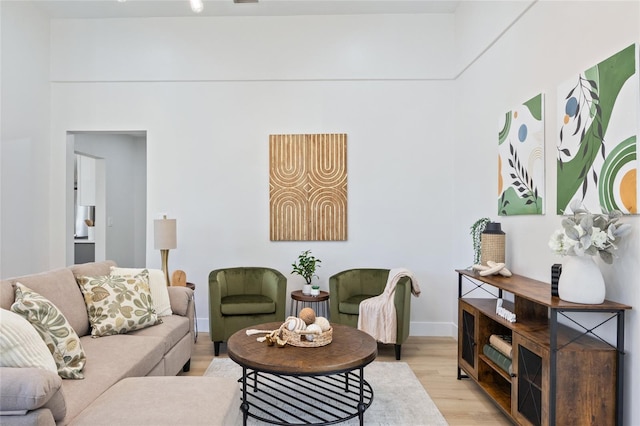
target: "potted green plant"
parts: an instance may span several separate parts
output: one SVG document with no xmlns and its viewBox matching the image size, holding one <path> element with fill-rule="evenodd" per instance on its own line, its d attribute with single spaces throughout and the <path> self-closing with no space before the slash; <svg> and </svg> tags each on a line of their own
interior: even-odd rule
<svg viewBox="0 0 640 426">
<path fill-rule="evenodd" d="M 313 296 L 319 296 L 320 294 L 320 286 L 315 284 L 313 284 L 311 290 L 310 295 Z"/>
<path fill-rule="evenodd" d="M 481 259 L 481 236 L 485 229 L 487 224 L 491 222 L 490 218 L 485 217 L 477 220 L 471 227 L 471 232 L 473 244 L 474 255 L 473 264 L 479 264 Z"/>
<path fill-rule="evenodd" d="M 321 260 L 316 258 L 312 255 L 310 250 L 306 250 L 301 253 L 298 257 L 297 263 L 292 264 L 293 269 L 291 273 L 295 273 L 298 274 L 304 278 L 306 283 L 303 289 L 303 294 L 311 294 L 311 285 L 313 277 L 318 277 L 315 273 L 316 269 L 320 266 Z"/>
</svg>

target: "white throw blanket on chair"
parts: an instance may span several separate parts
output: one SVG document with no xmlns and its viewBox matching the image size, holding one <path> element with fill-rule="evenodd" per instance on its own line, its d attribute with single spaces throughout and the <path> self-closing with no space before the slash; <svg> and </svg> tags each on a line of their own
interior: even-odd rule
<svg viewBox="0 0 640 426">
<path fill-rule="evenodd" d="M 401 278 L 406 276 L 410 278 L 412 287 L 411 290 L 414 296 L 419 297 L 420 291 L 417 281 L 413 275 L 409 270 L 402 268 L 396 268 L 390 270 L 385 288 L 382 294 L 363 300 L 359 306 L 358 329 L 367 333 L 373 337 L 378 341 L 386 344 L 390 343 L 395 344 L 397 335 L 397 322 L 396 311 L 394 303 L 394 297 L 397 283 Z"/>
</svg>

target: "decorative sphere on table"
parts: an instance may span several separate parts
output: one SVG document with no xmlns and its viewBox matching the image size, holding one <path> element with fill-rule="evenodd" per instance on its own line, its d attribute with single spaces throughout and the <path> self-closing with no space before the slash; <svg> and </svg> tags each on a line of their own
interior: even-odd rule
<svg viewBox="0 0 640 426">
<path fill-rule="evenodd" d="M 297 330 L 303 330 L 306 328 L 306 324 L 304 320 L 300 318 L 294 317 L 290 317 L 286 319 L 288 324 L 287 326 L 288 330 L 292 331 Z"/>
<path fill-rule="evenodd" d="M 311 331 L 320 333 L 322 330 L 319 325 L 315 324 L 311 324 L 307 326 L 306 331 Z M 305 336 L 308 341 L 313 341 L 315 336 L 314 334 L 307 334 Z"/>
<path fill-rule="evenodd" d="M 315 322 L 316 316 L 315 311 L 311 308 L 306 307 L 302 309 L 299 314 L 299 318 L 301 318 L 305 323 L 307 325 L 313 324 Z"/>
<path fill-rule="evenodd" d="M 322 332 L 324 332 L 330 329 L 330 323 L 328 319 L 324 317 L 319 316 L 315 318 L 314 324 L 319 326 L 320 327 Z"/>
</svg>

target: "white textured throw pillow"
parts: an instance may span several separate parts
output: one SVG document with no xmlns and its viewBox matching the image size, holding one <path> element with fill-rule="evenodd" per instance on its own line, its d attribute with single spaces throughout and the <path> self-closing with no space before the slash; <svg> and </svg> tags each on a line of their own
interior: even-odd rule
<svg viewBox="0 0 640 426">
<path fill-rule="evenodd" d="M 52 355 L 45 343 L 36 330 L 24 317 L 8 310 L 0 309 L 0 367 L 27 368 L 31 367 L 45 369 L 57 374 L 57 369 L 56 364 Z"/>
<path fill-rule="evenodd" d="M 136 268 L 124 268 L 112 266 L 110 274 L 120 276 L 134 276 L 139 274 L 146 269 L 149 271 L 149 285 L 157 317 L 172 315 L 172 313 L 169 296 L 163 271 L 158 269 Z"/>
</svg>

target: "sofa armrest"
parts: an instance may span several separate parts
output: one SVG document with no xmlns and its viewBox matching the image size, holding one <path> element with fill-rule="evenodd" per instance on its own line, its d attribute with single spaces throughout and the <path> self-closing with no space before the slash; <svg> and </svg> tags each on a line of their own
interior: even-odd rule
<svg viewBox="0 0 640 426">
<path fill-rule="evenodd" d="M 193 301 L 194 292 L 187 287 L 177 286 L 171 286 L 167 287 L 169 295 L 172 313 L 182 316 L 187 316 L 189 306 Z"/>
<path fill-rule="evenodd" d="M 189 323 L 190 329 L 195 341 L 195 308 L 194 291 L 187 287 L 179 286 L 169 286 L 168 289 L 171 307 L 173 314 L 183 316 L 189 318 Z"/>
<path fill-rule="evenodd" d="M 44 407 L 50 410 L 55 420 L 62 420 L 66 414 L 66 406 L 62 389 L 62 379 L 55 373 L 47 370 L 36 368 L 20 368 L 0 367 L 0 375 L 2 379 L 0 383 L 0 412 L 29 411 Z"/>
</svg>

